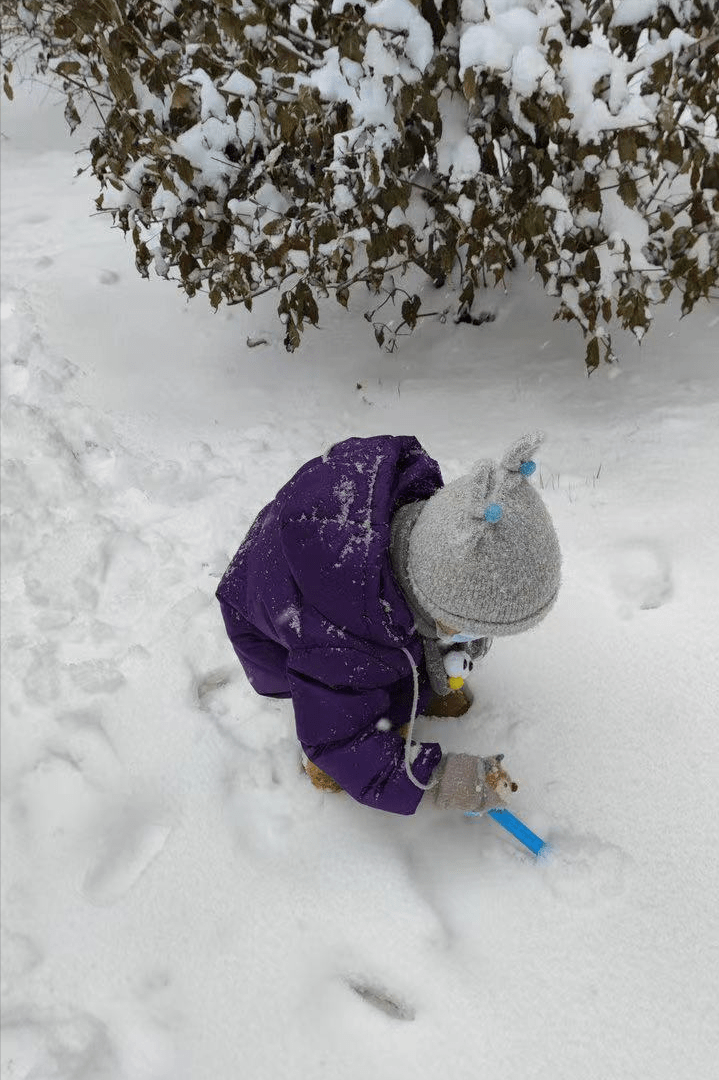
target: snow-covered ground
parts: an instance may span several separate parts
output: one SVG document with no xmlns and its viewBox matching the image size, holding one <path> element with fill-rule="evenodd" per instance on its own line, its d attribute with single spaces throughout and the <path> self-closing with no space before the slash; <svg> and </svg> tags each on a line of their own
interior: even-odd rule
<svg viewBox="0 0 719 1080">
<path fill-rule="evenodd" d="M 578 331 L 552 321 L 553 305 L 522 275 L 492 324 L 477 328 L 425 324 L 396 357 L 380 353 L 364 320 L 330 307 L 293 357 L 282 350 L 271 299 L 251 317 L 240 308 L 213 313 L 161 281 L 137 278 L 130 244 L 92 212 L 95 193 L 55 104 L 20 93 L 2 117 L 2 288 L 3 1080 L 196 1080 L 515 1076 L 525 1080 L 662 1080 L 709 1075 L 717 1056 L 719 604 L 719 308 L 703 306 L 681 323 L 675 307 L 661 312 L 642 349 L 622 337 L 623 366 L 585 378 Z M 564 546 L 564 585 L 557 608 L 538 630 L 498 642 L 473 682 L 475 702 L 466 719 L 441 723 L 444 748 L 498 753 L 521 785 L 514 807 L 554 848 L 539 864 L 487 819 L 472 821 L 422 806 L 414 818 L 393 817 L 314 790 L 301 773 L 289 704 L 253 695 L 224 634 L 213 589 L 255 513 L 302 462 L 349 434 L 415 433 L 452 479 L 480 456 L 498 456 L 517 435 L 536 426 L 549 432 L 538 474 Z M 268 335 L 271 344 L 248 349 L 247 335 Z"/>
</svg>

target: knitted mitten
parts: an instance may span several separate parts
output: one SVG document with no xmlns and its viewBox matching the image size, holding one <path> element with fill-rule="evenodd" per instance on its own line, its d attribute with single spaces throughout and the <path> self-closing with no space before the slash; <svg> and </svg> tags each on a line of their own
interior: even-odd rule
<svg viewBox="0 0 719 1080">
<path fill-rule="evenodd" d="M 439 779 L 435 795 L 437 806 L 443 809 L 455 809 L 472 812 L 482 812 L 504 806 L 507 798 L 518 787 L 501 766 L 503 755 L 485 758 L 467 754 L 447 754 L 438 765 Z"/>
</svg>

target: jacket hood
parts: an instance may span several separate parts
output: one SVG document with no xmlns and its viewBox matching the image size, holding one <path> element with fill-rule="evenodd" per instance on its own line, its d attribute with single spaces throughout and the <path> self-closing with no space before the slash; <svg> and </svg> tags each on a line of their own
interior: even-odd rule
<svg viewBox="0 0 719 1080">
<path fill-rule="evenodd" d="M 283 553 L 305 604 L 311 604 L 327 621 L 359 638 L 395 646 L 412 635 L 414 619 L 393 574 L 389 556 L 391 518 L 396 509 L 410 502 L 428 498 L 443 484 L 439 467 L 413 436 L 382 436 L 347 439 L 304 465 L 278 494 L 275 503 L 278 513 Z"/>
</svg>

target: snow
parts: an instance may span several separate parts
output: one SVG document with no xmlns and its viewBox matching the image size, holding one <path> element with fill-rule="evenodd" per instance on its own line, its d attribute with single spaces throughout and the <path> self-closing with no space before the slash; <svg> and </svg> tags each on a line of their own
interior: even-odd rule
<svg viewBox="0 0 719 1080">
<path fill-rule="evenodd" d="M 482 23 L 467 28 L 462 36 L 460 46 L 460 75 L 470 66 L 486 67 L 492 70 L 506 70 L 511 66 L 513 53 L 511 43 L 504 38 L 499 29 L 487 24 Z"/>
<path fill-rule="evenodd" d="M 338 48 L 331 48 L 326 50 L 324 64 L 312 73 L 308 80 L 309 84 L 316 87 L 324 100 L 335 101 L 345 101 L 355 109 L 357 105 L 357 92 L 349 83 L 340 61 Z"/>
<path fill-rule="evenodd" d="M 3 1080 L 232 1080 L 237 1076 L 353 1079 L 504 1074 L 550 1080 L 710 1076 L 719 1048 L 715 1019 L 719 801 L 717 786 L 719 499 L 713 463 L 719 450 L 719 379 L 715 359 L 719 309 L 705 304 L 680 322 L 676 305 L 660 309 L 643 347 L 618 332 L 622 366 L 585 378 L 578 330 L 552 320 L 554 308 L 537 283 L 517 274 L 506 297 L 489 296 L 496 320 L 479 328 L 426 321 L 396 356 L 381 353 L 361 314 L 328 302 L 300 352 L 285 354 L 270 295 L 252 313 L 186 302 L 167 282 L 137 277 L 130 243 L 93 211 L 94 183 L 77 171 L 80 134 L 66 136 L 59 106 L 18 91 L 14 105 L 3 105 L 2 206 L 2 781 Z M 535 475 L 558 528 L 564 551 L 564 583 L 556 609 L 536 631 L 497 642 L 469 681 L 476 701 L 462 721 L 418 721 L 415 737 L 439 739 L 446 750 L 507 754 L 504 764 L 520 785 L 512 809 L 553 846 L 538 864 L 488 819 L 469 821 L 423 805 L 413 818 L 392 817 L 313 789 L 301 773 L 289 704 L 254 695 L 229 646 L 213 594 L 220 576 L 256 513 L 301 463 L 348 435 L 414 432 L 451 480 L 486 453 L 499 457 L 518 434 L 540 427 L 550 434 Z M 429 310 L 442 310 L 443 294 L 427 290 Z M 268 338 L 262 349 L 245 347 L 247 336 Z"/>
<path fill-rule="evenodd" d="M 234 71 L 230 77 L 225 81 L 221 88 L 226 93 L 242 97 L 254 97 L 256 94 L 256 86 L 249 78 L 238 71 Z"/>
<path fill-rule="evenodd" d="M 540 88 L 546 91 L 556 90 L 556 82 L 551 67 L 538 49 L 532 45 L 522 45 L 517 51 L 513 59 L 512 82 L 513 91 L 523 98 L 529 97 Z"/>
<path fill-rule="evenodd" d="M 565 196 L 557 189 L 551 186 L 546 186 L 542 191 L 538 200 L 538 205 L 545 205 L 559 212 L 568 210 L 568 204 Z"/>
<path fill-rule="evenodd" d="M 345 478 L 338 483 L 333 491 L 333 494 L 340 504 L 340 510 L 336 520 L 339 525 L 346 525 L 349 519 L 357 493 L 355 484 L 348 478 Z"/>
<path fill-rule="evenodd" d="M 439 104 L 442 121 L 442 133 L 437 145 L 437 159 L 438 167 L 441 172 L 451 176 L 452 182 L 459 184 L 464 180 L 475 176 L 481 171 L 481 161 L 478 148 L 473 138 L 467 134 L 468 111 L 466 101 L 458 95 L 445 92 L 440 98 Z"/>
<path fill-rule="evenodd" d="M 552 0 L 539 6 L 530 1 L 494 3 L 488 7 L 465 0 L 459 52 L 461 77 L 469 67 L 501 73 L 511 93 L 514 121 L 531 133 L 533 129 L 521 112 L 518 104 L 540 88 L 547 95 L 559 93 L 565 98 L 570 114 L 569 124 L 584 142 L 591 142 L 605 132 L 643 124 L 653 119 L 647 99 L 641 96 L 638 82 L 630 92 L 628 82 L 630 76 L 647 71 L 654 63 L 692 43 L 691 36 L 676 28 L 665 37 L 644 43 L 631 62 L 621 53 L 614 51 L 600 26 L 593 25 L 590 42 L 585 46 L 569 46 L 560 24 L 563 10 Z M 657 0 L 626 0 L 618 6 L 612 21 L 616 25 L 625 25 L 652 14 Z M 553 39 L 563 44 L 559 80 L 542 52 Z M 594 87 L 605 75 L 609 80 L 609 105 L 594 94 Z"/>
<path fill-rule="evenodd" d="M 226 104 L 225 100 L 216 88 L 213 81 L 206 71 L 200 68 L 195 68 L 192 72 L 183 77 L 182 83 L 193 84 L 200 86 L 201 121 L 206 122 L 210 117 L 222 122 L 226 117 Z"/>
<path fill-rule="evenodd" d="M 379 0 L 365 10 L 365 20 L 369 25 L 406 32 L 406 37 L 403 48 L 406 54 L 420 73 L 424 71 L 432 60 L 434 50 L 431 27 L 409 0 Z"/>
<path fill-rule="evenodd" d="M 651 19 L 656 13 L 658 5 L 658 0 L 619 0 L 615 7 L 614 13 L 611 20 L 612 25 L 617 26 L 633 25 L 641 21 Z"/>
<path fill-rule="evenodd" d="M 343 184 L 335 184 L 332 195 L 334 206 L 338 213 L 354 208 L 355 204 L 354 196 L 349 188 Z"/>
</svg>

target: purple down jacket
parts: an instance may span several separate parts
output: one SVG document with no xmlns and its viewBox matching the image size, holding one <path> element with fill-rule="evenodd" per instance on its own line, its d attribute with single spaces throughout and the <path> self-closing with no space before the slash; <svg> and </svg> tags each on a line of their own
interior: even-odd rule
<svg viewBox="0 0 719 1080">
<path fill-rule="evenodd" d="M 414 628 L 414 618 L 392 573 L 389 550 L 391 517 L 403 504 L 430 497 L 442 484 L 440 469 L 414 437 L 349 438 L 303 466 L 260 513 L 224 575 L 217 591 L 227 632 L 252 686 L 260 694 L 292 698 L 298 738 L 308 757 L 359 802 L 394 813 L 413 814 L 423 793 L 407 776 L 404 765 L 404 741 L 397 729 L 410 720 L 413 696 L 412 658 L 418 673 L 420 711 L 430 694 L 423 658 L 422 640 Z M 442 756 L 438 744 L 422 744 L 413 756 L 412 773 L 425 784 Z"/>
</svg>

